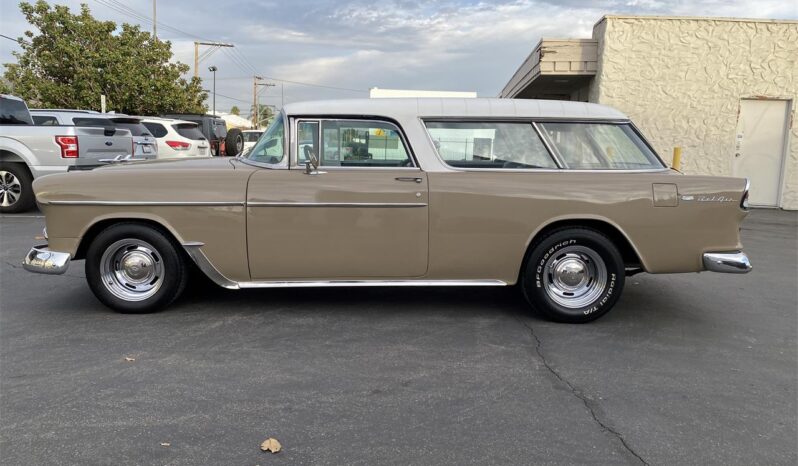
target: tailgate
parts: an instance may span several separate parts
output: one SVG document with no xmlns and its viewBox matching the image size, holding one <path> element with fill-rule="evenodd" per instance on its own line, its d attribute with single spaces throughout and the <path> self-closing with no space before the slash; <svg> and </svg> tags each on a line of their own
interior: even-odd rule
<svg viewBox="0 0 798 466">
<path fill-rule="evenodd" d="M 96 127 L 76 127 L 76 133 L 78 137 L 79 147 L 79 156 L 77 160 L 79 165 L 101 165 L 100 159 L 112 158 L 120 155 L 125 156 L 132 153 L 133 147 L 133 139 L 130 134 L 130 130 Z"/>
</svg>

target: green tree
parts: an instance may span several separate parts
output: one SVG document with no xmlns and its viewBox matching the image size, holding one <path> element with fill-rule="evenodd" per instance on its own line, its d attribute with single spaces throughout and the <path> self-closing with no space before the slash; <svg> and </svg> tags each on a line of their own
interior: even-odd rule
<svg viewBox="0 0 798 466">
<path fill-rule="evenodd" d="M 240 111 L 239 107 L 234 105 L 230 110 L 230 113 L 234 115 L 240 115 Z"/>
<path fill-rule="evenodd" d="M 33 3 L 22 2 L 19 7 L 27 20 L 38 32 L 25 31 L 26 40 L 21 43 L 22 52 L 13 52 L 18 63 L 7 64 L 4 76 L 17 95 L 27 100 L 31 107 L 100 109 L 100 95 L 107 95 L 107 109 L 131 114 L 150 115 L 168 112 L 183 113 L 203 113 L 208 110 L 204 104 L 207 94 L 203 91 L 199 78 L 186 79 L 181 76 L 190 71 L 187 64 L 170 62 L 172 54 L 170 41 L 158 41 L 135 25 L 123 24 L 119 31 L 115 22 L 95 20 L 86 4 L 81 4 L 80 14 L 72 14 L 67 6 L 51 6 L 43 0 Z"/>
<path fill-rule="evenodd" d="M 267 126 L 271 121 L 275 114 L 274 110 L 272 106 L 263 105 L 259 105 L 259 126 Z M 255 113 L 255 109 L 254 106 L 251 106 L 249 115 L 249 119 L 252 120 Z"/>
</svg>

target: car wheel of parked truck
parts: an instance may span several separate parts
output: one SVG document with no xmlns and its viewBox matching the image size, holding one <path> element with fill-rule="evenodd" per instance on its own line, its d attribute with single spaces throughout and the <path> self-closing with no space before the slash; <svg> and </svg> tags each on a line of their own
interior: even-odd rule
<svg viewBox="0 0 798 466">
<path fill-rule="evenodd" d="M 108 306 L 122 313 L 144 313 L 158 310 L 172 303 L 184 290 L 188 277 L 188 269 L 184 258 L 171 238 L 165 233 L 146 225 L 133 223 L 120 223 L 107 228 L 96 236 L 87 249 L 85 267 L 87 280 L 92 291 L 99 300 Z"/>
<path fill-rule="evenodd" d="M 571 323 L 585 323 L 596 319 L 607 313 L 617 301 L 623 289 L 625 277 L 625 267 L 621 254 L 609 238 L 594 229 L 569 227 L 556 230 L 539 238 L 533 243 L 524 269 L 522 287 L 525 296 L 533 308 L 552 320 Z"/>
<path fill-rule="evenodd" d="M 31 209 L 35 202 L 35 198 L 32 188 L 32 176 L 23 163 L 2 163 L 0 166 L 0 213 L 16 213 Z"/>
</svg>

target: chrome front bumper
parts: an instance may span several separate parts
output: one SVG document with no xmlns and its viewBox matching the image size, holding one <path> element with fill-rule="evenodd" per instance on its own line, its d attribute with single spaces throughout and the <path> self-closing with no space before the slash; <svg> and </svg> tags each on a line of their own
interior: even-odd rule
<svg viewBox="0 0 798 466">
<path fill-rule="evenodd" d="M 30 272 L 56 275 L 65 273 L 67 271 L 71 257 L 69 253 L 53 251 L 49 250 L 47 245 L 40 245 L 32 248 L 23 261 L 23 268 Z"/>
<path fill-rule="evenodd" d="M 752 266 L 746 254 L 740 250 L 733 252 L 723 252 L 703 253 L 703 260 L 704 268 L 709 271 L 724 273 L 747 273 L 752 270 Z"/>
</svg>

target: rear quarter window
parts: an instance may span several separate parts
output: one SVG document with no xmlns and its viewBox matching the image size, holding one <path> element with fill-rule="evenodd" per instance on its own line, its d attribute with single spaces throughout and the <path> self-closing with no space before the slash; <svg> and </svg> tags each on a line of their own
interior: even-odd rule
<svg viewBox="0 0 798 466">
<path fill-rule="evenodd" d="M 157 138 L 161 138 L 165 137 L 168 133 L 167 129 L 162 124 L 153 122 L 141 122 L 153 136 Z"/>
<path fill-rule="evenodd" d="M 557 123 L 541 123 L 540 126 L 559 157 L 568 169 L 591 170 L 620 170 L 661 169 L 665 166 L 629 124 L 555 122 Z"/>
</svg>

